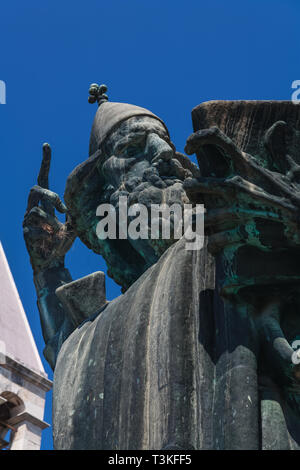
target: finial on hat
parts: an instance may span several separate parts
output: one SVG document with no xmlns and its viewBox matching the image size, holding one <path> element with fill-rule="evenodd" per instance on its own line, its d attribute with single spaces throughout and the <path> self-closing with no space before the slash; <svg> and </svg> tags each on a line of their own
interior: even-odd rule
<svg viewBox="0 0 300 470">
<path fill-rule="evenodd" d="M 107 91 L 107 86 L 103 84 L 99 86 L 98 84 L 94 83 L 90 85 L 89 92 L 90 96 L 88 98 L 88 102 L 92 104 L 96 102 L 97 100 L 99 107 L 103 102 L 108 100 L 108 96 L 104 93 Z"/>
</svg>

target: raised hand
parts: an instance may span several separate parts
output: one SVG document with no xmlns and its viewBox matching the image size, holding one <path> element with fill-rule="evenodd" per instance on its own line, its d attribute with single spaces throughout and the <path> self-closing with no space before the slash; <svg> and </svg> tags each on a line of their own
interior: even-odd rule
<svg viewBox="0 0 300 470">
<path fill-rule="evenodd" d="M 66 253 L 70 248 L 76 237 L 71 225 L 66 206 L 63 203 L 58 195 L 49 189 L 49 185 L 48 181 L 51 159 L 51 149 L 49 144 L 43 144 L 43 157 L 38 178 L 38 184 L 31 189 L 29 195 L 27 209 L 24 217 L 23 226 L 23 232 L 26 245 L 34 272 L 36 274 L 43 270 L 64 265 L 64 258 Z M 55 209 L 61 213 L 66 213 L 66 219 L 65 223 L 61 223 L 55 215 Z"/>
</svg>

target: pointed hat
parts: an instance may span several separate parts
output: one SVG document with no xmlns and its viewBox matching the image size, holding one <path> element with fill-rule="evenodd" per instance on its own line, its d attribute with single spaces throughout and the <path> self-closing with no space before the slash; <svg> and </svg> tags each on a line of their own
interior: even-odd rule
<svg viewBox="0 0 300 470">
<path fill-rule="evenodd" d="M 89 99 L 89 103 L 94 103 L 97 101 L 99 106 L 95 116 L 91 131 L 89 151 L 90 156 L 94 154 L 100 147 L 109 134 L 115 130 L 120 123 L 134 116 L 148 116 L 157 119 L 165 128 L 169 135 L 168 131 L 163 121 L 150 111 L 144 108 L 126 103 L 108 102 L 108 98 L 105 93 L 107 89 L 106 85 L 99 86 L 96 84 L 91 84 L 89 91 L 90 94 Z"/>
</svg>

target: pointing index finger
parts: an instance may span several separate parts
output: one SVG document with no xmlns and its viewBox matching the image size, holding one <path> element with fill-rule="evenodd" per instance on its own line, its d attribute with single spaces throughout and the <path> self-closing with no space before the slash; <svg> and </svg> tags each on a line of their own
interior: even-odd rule
<svg viewBox="0 0 300 470">
<path fill-rule="evenodd" d="M 37 181 L 39 186 L 46 189 L 49 189 L 49 174 L 51 159 L 51 148 L 49 144 L 44 142 L 43 147 L 43 156 L 40 170 Z"/>
</svg>

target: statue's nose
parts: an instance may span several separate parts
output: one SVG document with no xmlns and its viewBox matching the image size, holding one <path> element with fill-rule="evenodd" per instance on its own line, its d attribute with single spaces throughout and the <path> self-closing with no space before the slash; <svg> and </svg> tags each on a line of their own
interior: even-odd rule
<svg viewBox="0 0 300 470">
<path fill-rule="evenodd" d="M 149 133 L 147 139 L 146 150 L 148 154 L 150 159 L 152 162 L 156 161 L 160 159 L 166 160 L 166 161 L 171 159 L 173 155 L 173 151 L 169 144 L 164 140 L 154 133 Z"/>
</svg>

